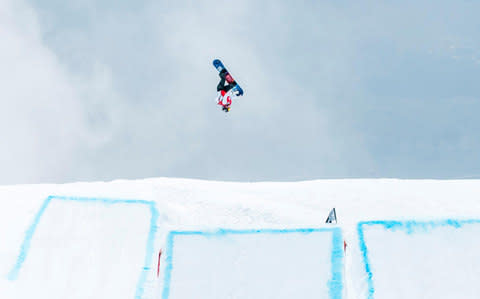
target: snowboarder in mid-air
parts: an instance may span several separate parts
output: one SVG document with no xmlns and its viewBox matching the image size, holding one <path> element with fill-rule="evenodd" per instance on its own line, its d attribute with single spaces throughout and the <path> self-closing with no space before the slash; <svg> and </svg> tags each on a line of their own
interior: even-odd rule
<svg viewBox="0 0 480 299">
<path fill-rule="evenodd" d="M 226 112 L 230 112 L 230 107 L 232 102 L 232 98 L 235 94 L 233 93 L 232 88 L 236 86 L 237 84 L 233 79 L 226 69 L 222 69 L 219 74 L 220 78 L 221 78 L 219 84 L 217 85 L 217 89 L 218 95 L 216 101 L 217 99 L 217 104 L 222 106 L 222 110 Z"/>
<path fill-rule="evenodd" d="M 217 90 L 218 94 L 216 100 L 217 104 L 221 106 L 224 112 L 229 112 L 232 102 L 232 98 L 244 95 L 243 94 L 243 90 L 236 82 L 224 66 L 220 60 L 216 59 L 213 62 L 214 67 L 219 71 L 220 81 L 217 86 Z"/>
</svg>

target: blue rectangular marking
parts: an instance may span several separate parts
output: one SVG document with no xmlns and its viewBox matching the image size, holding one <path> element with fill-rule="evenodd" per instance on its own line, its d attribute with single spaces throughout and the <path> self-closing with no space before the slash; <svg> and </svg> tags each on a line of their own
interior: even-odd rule
<svg viewBox="0 0 480 299">
<path fill-rule="evenodd" d="M 331 273 L 332 279 L 328 282 L 330 299 L 342 299 L 343 283 L 342 267 L 343 263 L 342 234 L 340 228 L 336 227 L 334 228 L 311 228 L 289 229 L 247 229 L 243 230 L 225 229 L 220 229 L 208 231 L 172 231 L 168 234 L 167 239 L 165 263 L 164 286 L 162 294 L 162 299 L 168 299 L 170 294 L 171 273 L 173 269 L 173 261 L 174 239 L 175 235 L 199 235 L 208 237 L 219 236 L 223 236 L 229 234 L 243 235 L 244 234 L 283 234 L 292 233 L 309 234 L 315 232 L 332 232 L 332 239 Z"/>
<path fill-rule="evenodd" d="M 15 264 L 7 276 L 7 280 L 16 280 L 28 254 L 30 248 L 30 244 L 37 227 L 50 202 L 53 200 L 74 201 L 85 202 L 98 202 L 109 205 L 112 204 L 139 204 L 148 206 L 151 214 L 149 231 L 146 245 L 146 249 L 144 263 L 136 286 L 135 299 L 141 299 L 144 292 L 144 287 L 148 272 L 152 263 L 153 257 L 155 234 L 157 230 L 157 222 L 159 214 L 156 208 L 155 202 L 151 201 L 130 199 L 116 199 L 102 198 L 80 197 L 56 196 L 49 196 L 44 202 L 37 213 L 32 223 L 29 227 L 25 234 L 25 237 L 20 248 L 20 252 L 18 256 Z"/>
<path fill-rule="evenodd" d="M 457 220 L 455 219 L 444 219 L 446 220 L 426 221 L 417 221 L 413 220 L 401 221 L 386 220 L 364 221 L 359 222 L 357 226 L 357 231 L 359 238 L 359 244 L 367 277 L 368 292 L 367 299 L 374 299 L 374 293 L 375 291 L 373 281 L 373 275 L 368 254 L 368 249 L 364 237 L 364 226 L 382 225 L 387 230 L 402 230 L 409 234 L 415 233 L 415 229 L 420 229 L 423 231 L 434 228 L 451 226 L 452 227 L 459 228 L 467 224 L 480 224 L 480 219 L 475 219 Z"/>
</svg>

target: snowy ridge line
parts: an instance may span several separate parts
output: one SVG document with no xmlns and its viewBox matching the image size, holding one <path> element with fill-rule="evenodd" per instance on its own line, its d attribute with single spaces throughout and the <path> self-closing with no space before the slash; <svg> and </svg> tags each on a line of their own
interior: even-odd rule
<svg viewBox="0 0 480 299">
<path fill-rule="evenodd" d="M 99 202 L 106 205 L 117 204 L 138 204 L 148 206 L 151 214 L 149 231 L 146 246 L 144 262 L 137 284 L 135 294 L 135 299 L 141 299 L 144 292 L 144 286 L 146 282 L 148 272 L 151 270 L 151 266 L 153 259 L 155 234 L 157 230 L 157 222 L 159 215 L 155 202 L 151 201 L 132 199 L 115 199 L 105 198 L 83 197 L 55 196 L 53 195 L 46 198 L 31 224 L 25 234 L 25 237 L 20 248 L 20 252 L 15 264 L 7 276 L 7 280 L 16 280 L 29 252 L 31 241 L 38 225 L 49 204 L 53 200 L 89 202 Z"/>
<path fill-rule="evenodd" d="M 173 269 L 173 260 L 174 238 L 177 235 L 199 235 L 208 237 L 223 236 L 230 234 L 244 235 L 249 234 L 286 234 L 290 233 L 307 234 L 318 232 L 332 232 L 332 244 L 331 267 L 331 278 L 328 282 L 330 299 L 342 299 L 343 281 L 342 267 L 343 265 L 343 251 L 342 246 L 343 242 L 342 231 L 338 226 L 333 228 L 309 228 L 287 229 L 247 229 L 243 230 L 239 229 L 222 229 L 199 231 L 170 231 L 167 237 L 166 254 L 165 259 L 166 267 L 165 265 L 164 283 L 162 295 L 162 299 L 168 299 L 170 294 L 171 273 Z"/>
<path fill-rule="evenodd" d="M 431 229 L 448 226 L 456 228 L 460 228 L 465 225 L 472 224 L 480 224 L 480 219 L 446 219 L 444 220 L 422 221 L 408 220 L 402 221 L 386 220 L 364 221 L 359 222 L 357 226 L 357 231 L 359 240 L 359 244 L 367 276 L 368 294 L 367 299 L 374 299 L 375 290 L 372 277 L 373 275 L 368 254 L 368 249 L 365 241 L 364 232 L 364 226 L 382 225 L 387 230 L 393 230 L 391 231 L 400 230 L 405 231 L 408 235 L 417 232 L 426 232 Z"/>
</svg>

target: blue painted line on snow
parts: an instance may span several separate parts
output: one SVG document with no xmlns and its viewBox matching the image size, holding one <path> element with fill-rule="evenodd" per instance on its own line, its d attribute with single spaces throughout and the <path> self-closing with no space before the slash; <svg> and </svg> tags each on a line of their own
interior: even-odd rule
<svg viewBox="0 0 480 299">
<path fill-rule="evenodd" d="M 216 237 L 225 235 L 230 234 L 272 234 L 295 233 L 301 233 L 308 234 L 314 232 L 331 232 L 334 228 L 302 228 L 300 229 L 248 229 L 244 230 L 224 229 L 220 229 L 208 231 L 172 231 L 169 233 L 176 235 L 200 235 L 208 237 L 211 236 L 216 236 Z"/>
<path fill-rule="evenodd" d="M 19 272 L 27 256 L 30 246 L 31 240 L 35 232 L 37 226 L 40 220 L 52 198 L 50 195 L 43 203 L 36 215 L 33 222 L 29 227 L 25 234 L 25 238 L 20 248 L 20 252 L 16 262 L 12 269 L 7 276 L 7 279 L 11 280 L 15 280 L 18 278 Z"/>
<path fill-rule="evenodd" d="M 367 298 L 369 299 L 373 299 L 374 289 L 372 275 L 369 258 L 368 257 L 368 252 L 366 244 L 364 237 L 363 225 L 365 225 L 365 222 L 360 222 L 357 226 L 357 231 L 359 239 L 360 244 L 360 248 L 362 255 L 366 273 L 367 275 L 367 281 L 368 293 Z"/>
<path fill-rule="evenodd" d="M 479 224 L 480 220 L 476 219 L 459 220 L 451 219 L 445 219 L 447 220 L 425 221 L 417 221 L 413 220 L 401 221 L 389 221 L 385 220 L 369 221 L 363 221 L 358 223 L 357 230 L 359 238 L 360 248 L 362 255 L 365 269 L 367 276 L 368 294 L 367 299 L 374 299 L 374 295 L 375 291 L 373 281 L 373 275 L 370 262 L 368 255 L 368 248 L 365 241 L 364 226 L 371 226 L 378 225 L 382 226 L 387 230 L 396 231 L 398 230 L 410 234 L 421 232 L 427 232 L 434 228 L 443 227 L 449 227 L 460 228 L 465 225 L 472 224 Z"/>
<path fill-rule="evenodd" d="M 144 263 L 136 286 L 135 299 L 141 299 L 144 292 L 144 286 L 146 282 L 148 273 L 151 269 L 153 257 L 155 235 L 157 230 L 157 222 L 159 215 L 158 211 L 154 202 L 152 201 L 129 199 L 116 199 L 100 198 L 78 197 L 56 196 L 49 196 L 44 202 L 35 217 L 33 222 L 25 233 L 25 237 L 20 249 L 20 252 L 16 262 L 12 269 L 7 276 L 7 279 L 12 280 L 16 280 L 23 265 L 28 255 L 32 238 L 40 221 L 48 206 L 53 199 L 67 201 L 92 202 L 98 202 L 109 205 L 112 204 L 139 204 L 149 206 L 151 215 L 149 232 L 146 244 Z"/>
<path fill-rule="evenodd" d="M 139 204 L 152 205 L 153 203 L 152 201 L 133 199 L 116 199 L 104 198 L 84 197 L 80 197 L 60 196 L 50 196 L 53 198 L 60 200 L 71 201 L 92 202 L 98 202 L 106 204 Z"/>
<path fill-rule="evenodd" d="M 342 246 L 343 244 L 343 240 L 340 228 L 336 228 L 333 230 L 332 243 L 331 270 L 332 276 L 328 283 L 329 289 L 330 299 L 342 299 L 343 282 L 343 278 L 342 273 L 344 252 Z"/>
<path fill-rule="evenodd" d="M 343 262 L 342 236 L 341 229 L 337 227 L 335 228 L 318 228 L 284 229 L 248 229 L 244 230 L 222 229 L 207 231 L 170 231 L 167 237 L 165 264 L 164 285 L 162 295 L 162 299 L 168 299 L 170 294 L 171 284 L 171 279 L 173 267 L 173 258 L 174 242 L 175 236 L 187 236 L 198 235 L 210 238 L 211 237 L 223 237 L 230 234 L 240 235 L 253 234 L 284 234 L 288 233 L 307 234 L 319 232 L 332 232 L 332 238 L 331 274 L 332 276 L 328 283 L 330 299 L 342 299 L 343 281 L 343 272 L 342 268 Z"/>
<path fill-rule="evenodd" d="M 174 236 L 180 232 L 170 232 L 167 237 L 166 256 L 165 260 L 166 268 L 165 266 L 164 286 L 162 295 L 162 299 L 166 299 L 169 297 L 170 291 L 171 274 L 173 267 L 173 258 L 174 240 Z"/>
<path fill-rule="evenodd" d="M 159 215 L 158 210 L 157 210 L 154 202 L 148 202 L 150 209 L 151 213 L 150 226 L 146 247 L 146 251 L 145 255 L 144 266 L 137 283 L 136 291 L 135 295 L 135 299 L 141 299 L 143 295 L 144 291 L 144 286 L 147 279 L 147 276 L 151 269 L 153 255 L 155 235 L 157 230 L 157 222 Z"/>
</svg>

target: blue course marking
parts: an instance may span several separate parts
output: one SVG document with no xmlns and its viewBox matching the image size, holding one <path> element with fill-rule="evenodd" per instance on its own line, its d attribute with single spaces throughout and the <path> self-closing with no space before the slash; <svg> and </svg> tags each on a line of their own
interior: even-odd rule
<svg viewBox="0 0 480 299">
<path fill-rule="evenodd" d="M 7 279 L 12 280 L 16 280 L 18 276 L 20 270 L 27 256 L 30 246 L 31 240 L 38 224 L 47 207 L 50 202 L 52 197 L 50 195 L 43 203 L 36 215 L 33 222 L 29 227 L 25 234 L 25 238 L 21 246 L 19 255 L 16 262 L 14 266 L 7 276 Z"/>
<path fill-rule="evenodd" d="M 309 234 L 315 232 L 332 232 L 332 238 L 331 275 L 332 276 L 328 283 L 329 289 L 330 299 L 342 299 L 343 282 L 342 269 L 343 264 L 342 233 L 340 228 L 336 227 L 334 228 L 320 228 L 290 229 L 252 229 L 244 230 L 222 229 L 207 231 L 172 231 L 168 234 L 167 239 L 165 263 L 164 285 L 162 295 L 162 299 L 168 299 L 170 294 L 171 275 L 173 268 L 174 237 L 178 235 L 199 235 L 207 237 L 221 237 L 230 234 L 242 235 L 247 234 L 279 234 L 292 233 Z"/>
<path fill-rule="evenodd" d="M 370 262 L 368 255 L 368 249 L 365 241 L 364 230 L 364 226 L 382 225 L 387 230 L 395 231 L 399 230 L 409 234 L 421 232 L 427 232 L 432 229 L 440 227 L 449 227 L 460 228 L 464 225 L 471 224 L 479 224 L 480 220 L 475 219 L 465 220 L 445 219 L 447 220 L 427 221 L 417 221 L 413 220 L 403 221 L 363 221 L 358 223 L 357 228 L 359 239 L 360 247 L 367 276 L 368 294 L 367 299 L 374 299 L 374 293 L 375 291 L 373 281 L 373 275 Z"/>
<path fill-rule="evenodd" d="M 329 286 L 329 293 L 331 299 L 341 299 L 342 297 L 343 284 L 342 271 L 342 263 L 344 254 L 342 246 L 343 242 L 341 231 L 338 227 L 333 232 L 332 242 L 332 246 L 331 269 L 332 277 L 328 284 Z"/>
<path fill-rule="evenodd" d="M 150 229 L 147 240 L 145 257 L 143 270 L 140 275 L 136 288 L 135 299 L 141 299 L 143 295 L 144 291 L 144 287 L 147 277 L 148 272 L 150 272 L 151 268 L 154 248 L 154 244 L 155 234 L 157 230 L 157 221 L 159 215 L 154 202 L 149 202 L 148 204 L 150 207 L 151 214 L 150 225 Z"/>
<path fill-rule="evenodd" d="M 129 199 L 114 199 L 100 198 L 78 197 L 54 196 L 49 196 L 44 202 L 35 217 L 33 222 L 25 233 L 25 238 L 21 246 L 19 255 L 15 264 L 7 276 L 7 279 L 12 280 L 16 280 L 18 277 L 23 264 L 27 258 L 30 247 L 30 244 L 37 227 L 45 211 L 52 200 L 74 201 L 83 202 L 98 202 L 109 205 L 112 204 L 136 204 L 147 205 L 150 209 L 151 216 L 149 233 L 147 239 L 144 263 L 136 286 L 135 299 L 141 299 L 144 292 L 144 287 L 147 277 L 148 272 L 150 271 L 153 257 L 155 234 L 157 230 L 157 222 L 159 214 L 154 202 L 152 201 Z"/>
</svg>

